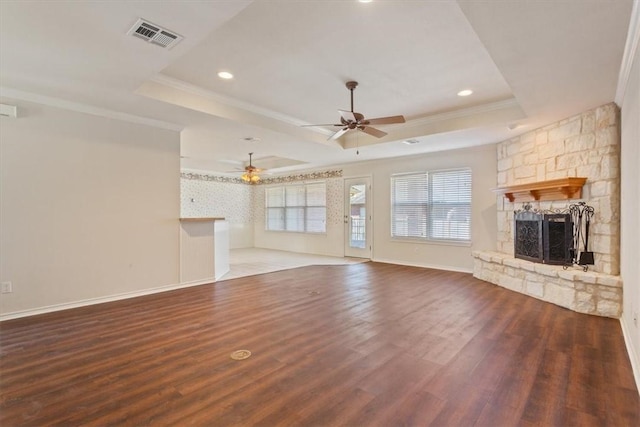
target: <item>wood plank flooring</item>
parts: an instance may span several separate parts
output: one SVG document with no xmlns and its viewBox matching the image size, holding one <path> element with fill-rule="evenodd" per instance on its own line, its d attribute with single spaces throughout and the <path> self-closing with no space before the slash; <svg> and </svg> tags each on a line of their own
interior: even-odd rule
<svg viewBox="0 0 640 427">
<path fill-rule="evenodd" d="M 0 426 L 133 426 L 156 425 L 249 426 L 640 426 L 640 402 L 618 321 L 580 314 L 483 282 L 467 274 L 375 263 L 338 266 L 314 266 L 225 281 L 176 291 L 0 323 Z M 253 355 L 242 362 L 230 359 L 231 352 L 247 348 Z"/>
</svg>

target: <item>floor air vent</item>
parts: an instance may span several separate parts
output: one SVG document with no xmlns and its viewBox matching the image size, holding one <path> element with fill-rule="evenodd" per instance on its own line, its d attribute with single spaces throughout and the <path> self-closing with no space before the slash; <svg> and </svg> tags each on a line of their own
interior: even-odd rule
<svg viewBox="0 0 640 427">
<path fill-rule="evenodd" d="M 175 33 L 151 23 L 143 19 L 139 19 L 128 32 L 127 35 L 132 35 L 147 41 L 147 42 L 152 43 L 165 48 L 171 48 L 181 41 L 183 37 Z"/>
</svg>

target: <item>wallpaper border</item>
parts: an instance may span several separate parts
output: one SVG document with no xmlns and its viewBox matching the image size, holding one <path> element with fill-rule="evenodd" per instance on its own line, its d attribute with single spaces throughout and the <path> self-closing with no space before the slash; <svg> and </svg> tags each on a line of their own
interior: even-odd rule
<svg viewBox="0 0 640 427">
<path fill-rule="evenodd" d="M 188 172 L 181 172 L 180 177 L 184 179 L 207 181 L 242 184 L 252 185 L 273 184 L 294 182 L 299 181 L 333 178 L 338 178 L 343 176 L 343 170 L 327 170 L 329 171 L 316 172 L 265 178 L 257 183 L 246 183 L 240 178 Z"/>
</svg>

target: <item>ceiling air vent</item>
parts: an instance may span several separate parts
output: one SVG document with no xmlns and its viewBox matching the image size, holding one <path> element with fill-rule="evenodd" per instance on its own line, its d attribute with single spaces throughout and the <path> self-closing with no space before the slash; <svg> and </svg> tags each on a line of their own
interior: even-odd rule
<svg viewBox="0 0 640 427">
<path fill-rule="evenodd" d="M 5 117 L 16 118 L 17 116 L 17 107 L 15 106 L 4 104 L 0 104 L 0 116 Z"/>
<path fill-rule="evenodd" d="M 184 38 L 176 33 L 163 28 L 143 19 L 139 19 L 128 32 L 127 35 L 132 35 L 147 41 L 147 42 L 152 43 L 165 48 L 171 48 Z"/>
<path fill-rule="evenodd" d="M 420 141 L 416 139 L 407 139 L 409 140 L 404 140 L 403 143 L 409 145 L 414 145 L 420 143 Z"/>
</svg>

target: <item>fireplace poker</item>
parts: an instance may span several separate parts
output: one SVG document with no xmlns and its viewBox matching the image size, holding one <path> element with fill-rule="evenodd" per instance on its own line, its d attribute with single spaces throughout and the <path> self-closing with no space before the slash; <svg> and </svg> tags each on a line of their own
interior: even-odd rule
<svg viewBox="0 0 640 427">
<path fill-rule="evenodd" d="M 588 267 L 585 266 L 594 264 L 594 253 L 588 250 L 588 246 L 590 226 L 590 220 L 594 213 L 593 207 L 585 205 L 583 210 L 585 223 L 584 249 L 580 254 L 580 256 L 578 264 L 584 266 L 585 272 Z"/>
</svg>

